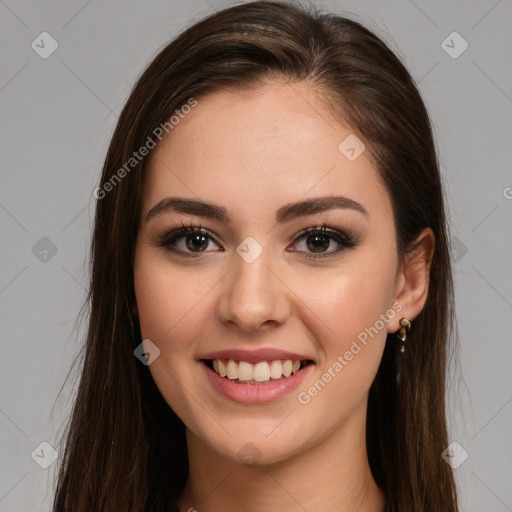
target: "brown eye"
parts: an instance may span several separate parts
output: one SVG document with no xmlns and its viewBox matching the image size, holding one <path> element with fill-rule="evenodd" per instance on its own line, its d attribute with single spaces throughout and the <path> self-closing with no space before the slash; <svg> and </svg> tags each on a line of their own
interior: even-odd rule
<svg viewBox="0 0 512 512">
<path fill-rule="evenodd" d="M 199 225 L 184 227 L 168 232 L 158 241 L 158 246 L 163 247 L 168 251 L 184 255 L 184 256 L 197 255 L 206 252 L 210 244 L 219 247 L 210 233 Z"/>
<path fill-rule="evenodd" d="M 197 234 L 193 235 L 189 235 L 185 237 L 186 243 L 186 247 L 193 252 L 199 252 L 204 250 L 208 247 L 209 239 L 203 235 Z"/>
<path fill-rule="evenodd" d="M 322 235 L 310 235 L 306 237 L 307 243 L 307 247 L 313 252 L 322 252 L 329 247 L 330 241 L 331 240 L 328 236 Z"/>
<path fill-rule="evenodd" d="M 296 238 L 295 243 L 303 246 L 293 252 L 303 253 L 304 257 L 308 259 L 317 259 L 332 256 L 357 245 L 355 238 L 341 231 L 334 229 L 328 228 L 325 224 L 321 227 L 310 228 L 304 231 Z M 333 250 L 328 250 L 333 242 L 339 246 Z"/>
<path fill-rule="evenodd" d="M 292 251 L 301 253 L 306 259 L 317 259 L 332 256 L 357 245 L 356 238 L 344 232 L 324 226 L 309 228 L 300 233 L 295 240 L 295 244 L 303 244 L 303 247 Z M 192 225 L 169 231 L 159 239 L 158 245 L 173 253 L 184 256 L 198 256 L 204 253 L 210 252 L 209 248 L 211 243 L 215 246 L 214 250 L 223 250 L 209 231 L 199 226 Z M 333 243 L 339 246 L 333 250 L 328 250 Z"/>
</svg>

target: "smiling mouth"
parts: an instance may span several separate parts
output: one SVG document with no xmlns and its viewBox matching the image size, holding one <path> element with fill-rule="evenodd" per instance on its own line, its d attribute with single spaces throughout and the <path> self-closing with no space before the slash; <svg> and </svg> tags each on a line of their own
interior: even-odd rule
<svg viewBox="0 0 512 512">
<path fill-rule="evenodd" d="M 221 377 L 238 384 L 263 385 L 286 379 L 300 371 L 307 366 L 314 364 L 312 360 L 278 360 L 264 361 L 253 364 L 245 361 L 241 361 L 230 359 L 202 359 L 203 363 L 212 371 Z"/>
</svg>

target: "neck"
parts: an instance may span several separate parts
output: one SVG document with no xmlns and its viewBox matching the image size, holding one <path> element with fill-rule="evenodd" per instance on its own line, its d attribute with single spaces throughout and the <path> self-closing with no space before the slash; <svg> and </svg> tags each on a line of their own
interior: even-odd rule
<svg viewBox="0 0 512 512">
<path fill-rule="evenodd" d="M 335 510 L 339 512 L 385 512 L 385 497 L 373 478 L 367 458 L 365 435 L 366 407 L 357 418 L 352 417 L 349 423 L 337 427 L 335 431 L 327 434 L 312 446 L 281 462 L 248 466 L 220 456 L 187 429 L 187 443 L 189 458 L 189 478 L 179 502 L 180 511 L 211 512 L 217 510 L 254 512 L 263 510 L 285 512 L 301 510 Z"/>
</svg>

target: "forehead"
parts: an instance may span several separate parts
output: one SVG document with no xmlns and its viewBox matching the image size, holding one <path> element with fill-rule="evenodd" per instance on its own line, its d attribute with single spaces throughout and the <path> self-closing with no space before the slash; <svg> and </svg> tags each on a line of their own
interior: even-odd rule
<svg viewBox="0 0 512 512">
<path fill-rule="evenodd" d="M 199 198 L 225 204 L 230 209 L 250 218 L 257 209 L 276 211 L 282 204 L 303 198 L 340 193 L 362 203 L 368 203 L 368 208 L 378 214 L 388 214 L 390 210 L 389 198 L 366 151 L 351 162 L 339 149 L 340 143 L 354 135 L 350 127 L 341 124 L 327 108 L 309 83 L 269 84 L 257 90 L 244 92 L 222 91 L 214 92 L 197 99 L 197 106 L 185 115 L 154 150 L 146 178 L 145 211 L 165 196 L 172 195 Z"/>
</svg>

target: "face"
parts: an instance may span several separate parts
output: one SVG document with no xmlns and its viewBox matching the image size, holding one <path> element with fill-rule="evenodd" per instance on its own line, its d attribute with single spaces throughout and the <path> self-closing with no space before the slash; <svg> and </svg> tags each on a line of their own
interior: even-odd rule
<svg viewBox="0 0 512 512">
<path fill-rule="evenodd" d="M 281 461 L 315 446 L 340 432 L 364 428 L 368 392 L 379 365 L 388 332 L 397 331 L 401 305 L 395 303 L 398 259 L 391 202 L 366 151 L 355 159 L 342 143 L 353 131 L 335 120 L 306 83 L 290 86 L 275 83 L 250 93 L 216 92 L 199 99 L 197 105 L 154 150 L 145 185 L 134 267 L 135 292 L 142 337 L 158 347 L 160 354 L 148 367 L 165 400 L 182 419 L 191 435 L 207 449 L 234 461 L 254 458 L 259 463 Z"/>
</svg>

